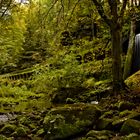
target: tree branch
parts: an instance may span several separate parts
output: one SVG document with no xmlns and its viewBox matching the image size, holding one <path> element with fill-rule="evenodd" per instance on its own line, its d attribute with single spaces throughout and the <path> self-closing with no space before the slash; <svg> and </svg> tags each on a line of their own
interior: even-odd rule
<svg viewBox="0 0 140 140">
<path fill-rule="evenodd" d="M 70 16 L 70 17 L 67 23 L 66 27 L 68 27 L 69 24 L 71 20 L 73 14 L 76 7 L 80 1 L 81 0 L 78 0 L 73 8 L 71 13 Z"/>
<path fill-rule="evenodd" d="M 92 0 L 92 1 L 95 5 L 97 9 L 99 14 L 109 26 L 110 26 L 112 22 L 111 21 L 105 14 L 104 10 L 101 4 L 101 3 L 96 0 Z"/>
<path fill-rule="evenodd" d="M 6 7 L 6 8 L 3 12 L 0 18 L 2 18 L 5 14 L 6 12 L 9 8 L 12 2 L 12 0 L 10 0 Z"/>
<path fill-rule="evenodd" d="M 59 0 L 55 0 L 51 7 L 49 9 L 47 13 L 46 13 L 44 18 L 48 16 L 50 12 L 58 1 Z"/>
</svg>

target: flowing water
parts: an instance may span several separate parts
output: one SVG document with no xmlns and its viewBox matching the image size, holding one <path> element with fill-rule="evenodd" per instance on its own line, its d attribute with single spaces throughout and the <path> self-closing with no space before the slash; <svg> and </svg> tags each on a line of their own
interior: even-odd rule
<svg viewBox="0 0 140 140">
<path fill-rule="evenodd" d="M 140 70 L 140 34 L 137 34 L 135 38 L 135 45 L 133 54 L 132 67 L 132 71 L 131 69 L 132 73 L 132 74 L 139 70 Z"/>
</svg>

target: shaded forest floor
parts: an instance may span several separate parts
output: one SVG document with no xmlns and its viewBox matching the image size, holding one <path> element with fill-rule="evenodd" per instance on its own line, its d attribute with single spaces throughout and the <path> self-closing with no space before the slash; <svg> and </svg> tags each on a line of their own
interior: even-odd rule
<svg viewBox="0 0 140 140">
<path fill-rule="evenodd" d="M 64 104 L 59 104 L 55 105 L 50 103 L 47 99 L 42 96 L 36 95 L 27 97 L 27 100 L 24 100 L 23 103 L 27 103 L 25 109 L 21 102 L 22 110 L 13 110 L 13 103 L 3 106 L 4 113 L 1 109 L 1 116 L 6 115 L 8 119 L 2 122 L 1 117 L 0 128 L 0 139 L 3 140 L 44 140 L 66 139 L 85 140 L 135 140 L 133 139 L 140 140 L 140 130 L 139 132 L 140 124 L 140 91 L 123 91 L 120 95 L 114 96 L 107 96 L 106 98 L 102 98 L 97 105 L 93 103 L 86 103 Z M 18 103 L 15 107 L 19 107 Z M 66 113 L 70 117 L 65 116 Z M 91 117 L 91 112 L 93 113 Z M 77 115 L 75 115 L 75 111 Z M 94 117 L 94 113 L 96 114 Z"/>
</svg>

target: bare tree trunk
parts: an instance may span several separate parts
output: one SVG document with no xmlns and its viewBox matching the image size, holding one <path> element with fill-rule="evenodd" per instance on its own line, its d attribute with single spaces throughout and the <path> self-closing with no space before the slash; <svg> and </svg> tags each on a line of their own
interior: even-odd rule
<svg viewBox="0 0 140 140">
<path fill-rule="evenodd" d="M 131 27 L 130 31 L 129 42 L 128 49 L 125 62 L 124 69 L 123 79 L 125 80 L 129 75 L 130 77 L 131 72 L 132 62 L 133 52 L 135 44 L 135 34 L 136 24 L 135 19 L 134 17 L 131 21 Z"/>
<path fill-rule="evenodd" d="M 122 45 L 121 40 L 121 28 L 117 27 L 116 28 L 112 28 L 111 32 L 112 38 L 112 62 L 113 60 L 112 64 L 112 68 L 113 82 L 113 90 L 115 94 L 119 92 L 122 88 L 123 82 L 122 75 L 121 60 L 122 48 L 121 43 Z"/>
</svg>

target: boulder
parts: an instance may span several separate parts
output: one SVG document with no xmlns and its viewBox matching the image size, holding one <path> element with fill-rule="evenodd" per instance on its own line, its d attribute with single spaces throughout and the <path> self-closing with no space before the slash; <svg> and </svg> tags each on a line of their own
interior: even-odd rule
<svg viewBox="0 0 140 140">
<path fill-rule="evenodd" d="M 95 105 L 75 104 L 74 105 L 70 105 L 53 108 L 46 116 L 43 123 L 44 125 L 44 129 L 46 136 L 45 134 L 45 139 L 49 140 L 62 139 L 66 139 L 70 137 L 74 136 L 80 133 L 86 132 L 89 129 L 87 128 L 93 127 L 96 123 L 101 114 L 101 110 Z"/>
<path fill-rule="evenodd" d="M 139 121 L 140 119 L 140 113 L 133 111 L 126 110 L 121 112 L 111 110 L 106 112 L 99 118 L 97 125 L 96 124 L 96 128 L 99 130 L 109 130 L 120 131 L 121 128 L 125 121 L 129 120 L 130 119 L 136 120 Z"/>
<path fill-rule="evenodd" d="M 121 101 L 118 106 L 118 108 L 120 111 L 127 110 L 132 110 L 135 106 L 135 104 L 130 102 Z"/>
<path fill-rule="evenodd" d="M 112 121 L 114 120 L 106 118 L 103 118 L 99 119 L 99 120 L 97 124 L 97 129 L 102 130 L 111 130 L 112 128 Z"/>
<path fill-rule="evenodd" d="M 137 120 L 140 118 L 140 113 L 138 113 L 134 111 L 129 111 L 128 113 L 128 109 L 126 112 L 126 110 L 122 112 L 120 112 L 120 114 L 117 119 L 117 116 L 112 123 L 113 128 L 114 130 L 118 130 L 119 131 L 120 130 L 122 126 L 125 122 L 126 121 L 130 119 Z"/>
<path fill-rule="evenodd" d="M 140 90 L 140 70 L 138 71 L 129 77 L 125 80 L 125 83 L 130 89 L 135 90 L 133 89 L 137 90 Z"/>
<path fill-rule="evenodd" d="M 120 132 L 123 134 L 127 134 L 134 133 L 140 134 L 140 121 L 139 121 L 132 119 L 127 119 L 129 120 L 125 121 L 121 128 Z"/>
</svg>

